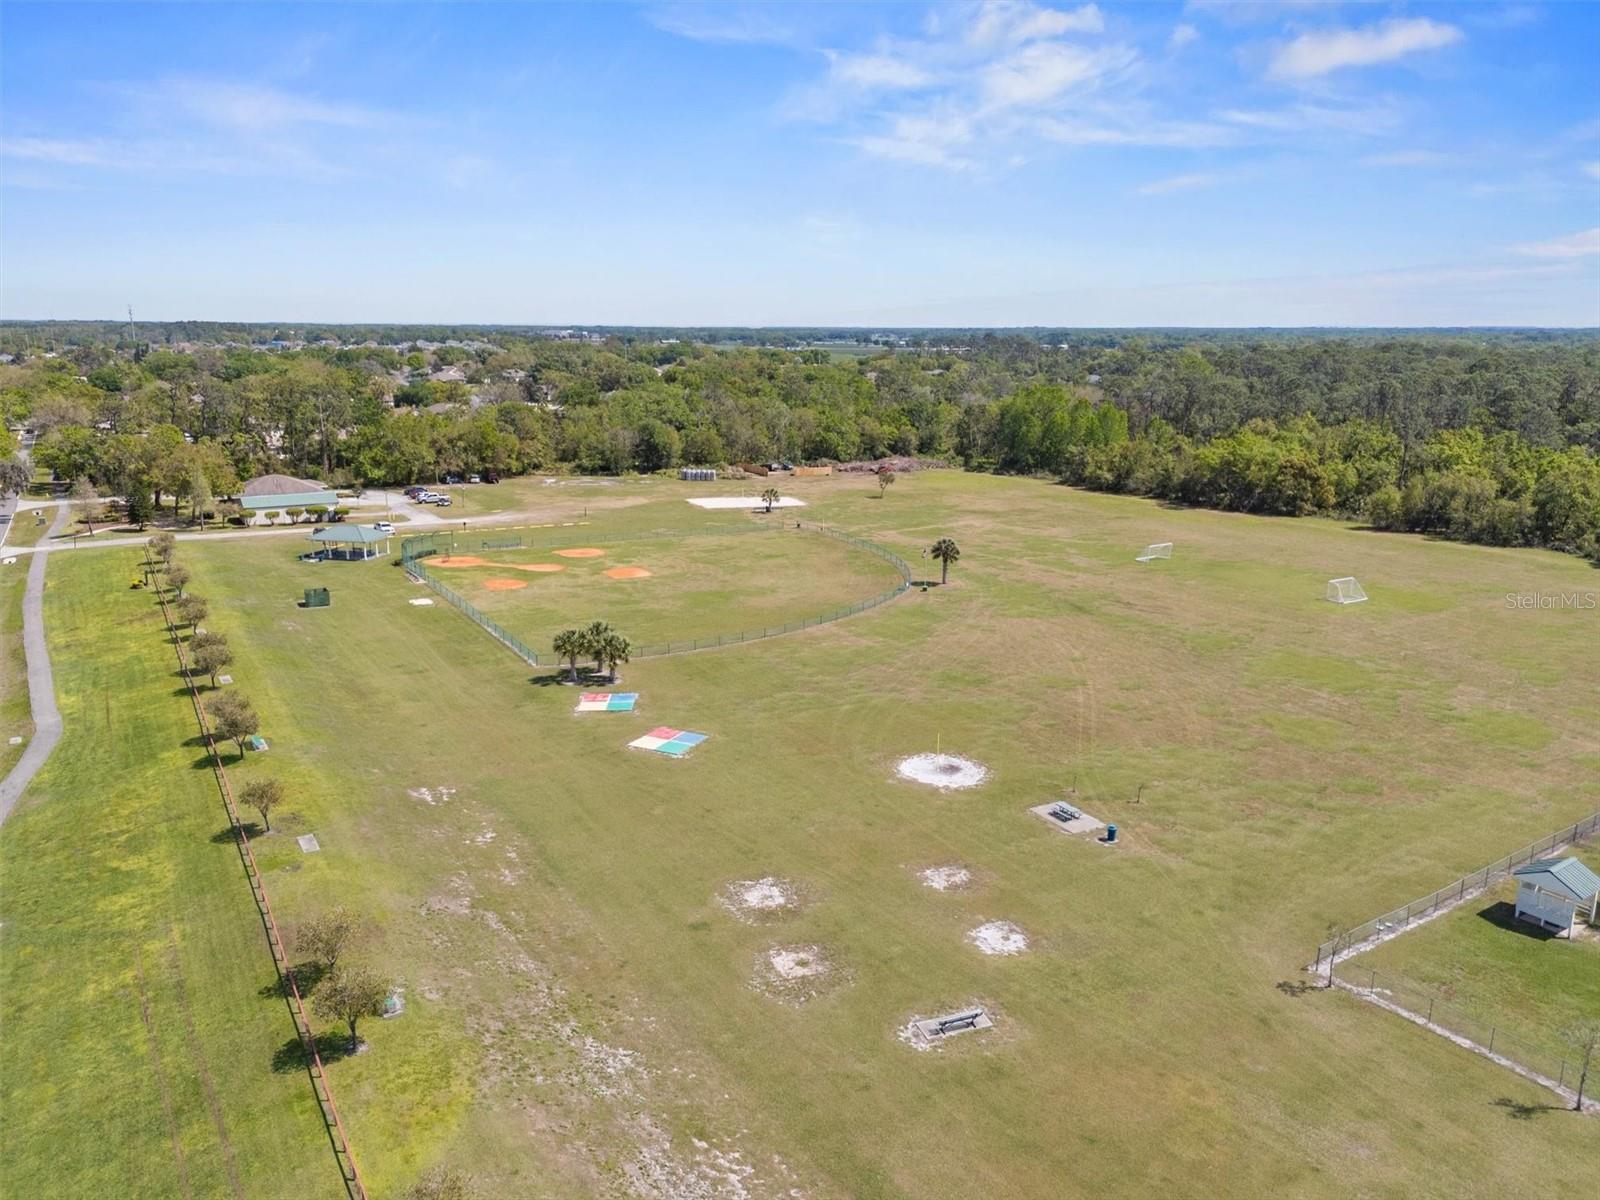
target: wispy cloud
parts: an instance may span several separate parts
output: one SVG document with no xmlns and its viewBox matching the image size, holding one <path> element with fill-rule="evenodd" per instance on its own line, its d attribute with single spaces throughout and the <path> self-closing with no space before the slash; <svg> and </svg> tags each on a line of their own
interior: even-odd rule
<svg viewBox="0 0 1600 1200">
<path fill-rule="evenodd" d="M 1167 47 L 1169 51 L 1175 51 L 1199 39 L 1200 33 L 1193 24 L 1181 23 L 1174 27 L 1167 41 Z"/>
<path fill-rule="evenodd" d="M 1447 47 L 1463 39 L 1460 28 L 1427 18 L 1399 18 L 1359 28 L 1334 28 L 1303 33 L 1279 49 L 1269 64 L 1269 76 L 1282 80 L 1300 80 L 1316 78 L 1344 68 L 1370 66 L 1395 61 L 1416 53 Z"/>
<path fill-rule="evenodd" d="M 1226 109 L 1217 114 L 1220 119 L 1245 128 L 1280 134 L 1303 134 L 1317 131 L 1368 137 L 1392 134 L 1400 124 L 1399 113 L 1389 104 L 1376 103 L 1356 106 L 1341 106 L 1330 104 L 1297 103 L 1285 107 L 1270 109 Z"/>
<path fill-rule="evenodd" d="M 1099 8 L 1092 3 L 1070 11 L 1048 8 L 1021 0 L 987 0 L 967 31 L 967 40 L 978 47 L 1003 43 L 1018 44 L 1039 39 L 1053 38 L 1072 33 L 1101 33 L 1104 28 L 1104 18 Z"/>
<path fill-rule="evenodd" d="M 653 24 L 665 32 L 693 40 L 714 43 L 791 45 L 803 40 L 798 25 L 776 6 L 738 3 L 673 3 L 646 8 L 646 17 Z"/>
<path fill-rule="evenodd" d="M 1518 253 L 1534 257 L 1558 259 L 1574 259 L 1600 254 L 1600 226 L 1586 230 L 1537 242 L 1521 244 L 1512 248 Z"/>
<path fill-rule="evenodd" d="M 1222 176 L 1211 173 L 1192 173 L 1173 176 L 1149 182 L 1135 189 L 1135 194 L 1142 196 L 1159 196 L 1213 187 L 1222 182 Z"/>
</svg>

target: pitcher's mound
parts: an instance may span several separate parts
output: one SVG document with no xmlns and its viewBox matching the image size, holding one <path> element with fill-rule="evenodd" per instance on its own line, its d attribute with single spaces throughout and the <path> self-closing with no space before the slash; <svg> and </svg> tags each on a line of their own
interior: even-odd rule
<svg viewBox="0 0 1600 1200">
<path fill-rule="evenodd" d="M 602 572 L 605 576 L 615 579 L 636 579 L 649 577 L 653 574 L 649 570 L 638 567 L 620 566 L 607 569 Z"/>
<path fill-rule="evenodd" d="M 481 557 L 468 555 L 435 557 L 429 560 L 430 564 L 442 567 L 474 567 L 488 565 L 488 560 Z"/>
<path fill-rule="evenodd" d="M 570 558 L 590 558 L 602 556 L 605 552 L 601 549 L 595 548 L 572 548 L 553 551 L 555 555 Z"/>
<path fill-rule="evenodd" d="M 484 585 L 487 590 L 496 591 L 506 591 L 522 589 L 528 586 L 525 580 L 502 578 L 492 578 L 485 581 Z"/>
<path fill-rule="evenodd" d="M 532 564 L 504 564 L 512 568 L 526 572 L 538 573 L 563 571 L 565 567 L 561 564 L 549 563 L 534 563 Z"/>
</svg>

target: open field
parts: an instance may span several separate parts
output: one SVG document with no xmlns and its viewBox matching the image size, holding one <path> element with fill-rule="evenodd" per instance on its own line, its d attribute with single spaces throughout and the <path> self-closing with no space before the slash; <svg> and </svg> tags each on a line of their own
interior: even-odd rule
<svg viewBox="0 0 1600 1200">
<path fill-rule="evenodd" d="M 363 1027 L 373 1049 L 330 1068 L 372 1194 L 387 1197 L 433 1161 L 470 1167 L 496 1196 L 709 1195 L 802 1193 L 810 1197 L 1491 1196 L 1592 1182 L 1594 1125 L 1562 1113 L 1512 1119 L 1551 1097 L 1514 1075 L 1336 991 L 1306 990 L 1301 968 L 1331 925 L 1365 918 L 1595 808 L 1600 721 L 1595 612 L 1511 609 L 1505 594 L 1596 589 L 1600 575 L 1576 559 L 1368 534 L 1344 525 L 1178 510 L 1021 480 L 914 472 L 880 501 L 864 479 L 786 482 L 812 505 L 803 515 L 869 537 L 914 563 L 938 535 L 963 547 L 950 584 L 793 637 L 629 666 L 641 713 L 573 716 L 574 691 L 548 685 L 445 605 L 423 608 L 393 563 L 306 565 L 272 540 L 193 544 L 181 551 L 240 660 L 232 674 L 260 711 L 272 749 L 240 770 L 283 777 L 293 796 L 286 831 L 318 833 L 320 856 L 271 838 L 262 860 L 275 905 L 290 923 L 339 902 L 372 916 L 365 954 L 406 988 L 405 1015 Z M 204 1029 L 239 1023 L 233 1043 L 208 1049 L 231 1134 L 280 1121 L 285 1173 L 251 1176 L 250 1195 L 320 1194 L 338 1181 L 303 1078 L 270 1071 L 288 1019 L 256 995 L 271 969 L 231 847 L 211 844 L 221 809 L 204 785 L 160 631 L 122 588 L 126 559 L 113 550 L 52 562 L 51 641 L 80 675 L 61 681 L 70 744 L 0 836 L 7 1041 L 30 1048 L 24 1087 L 6 1079 L 5 1124 L 43 1145 L 42 1081 L 99 1061 L 100 1074 L 49 1098 L 52 1119 L 99 1119 L 100 1087 L 154 1088 L 125 1009 L 129 955 L 86 956 L 74 937 L 86 894 L 136 930 L 113 944 L 165 945 L 161 921 L 195 922 L 208 933 L 208 984 L 187 989 Z M 573 542 L 604 547 L 608 533 L 687 525 L 685 498 L 749 485 L 618 484 Z M 939 743 L 991 769 L 983 788 L 942 794 L 893 778 L 896 760 Z M 919 1054 L 896 1036 L 908 1019 L 984 1003 L 997 1025 Z M 1057 834 L 1026 810 L 1071 789 L 1076 804 L 1125 831 L 1116 849 Z M 793 884 L 794 910 L 741 919 L 719 899 L 732 882 L 771 877 Z M 685 762 L 624 749 L 625 742 L 661 722 L 712 734 Z M 119 1145 L 131 1171 L 169 1155 L 152 1099 Z M 985 956 L 967 934 L 997 920 L 1024 931 L 1028 953 Z M 800 989 L 773 981 L 771 951 L 828 968 Z M 1357 576 L 1373 600 L 1345 609 L 1321 600 L 1328 577 Z M 44 1180 L 37 1149 L 5 1166 L 8 1195 Z M 935 864 L 968 868 L 969 886 L 940 893 L 917 877 Z M 71 980 L 71 1006 L 18 1001 L 60 978 Z M 312 582 L 333 588 L 333 608 L 301 611 L 294 602 Z M 148 902 L 178 887 L 215 890 L 214 904 Z M 1171 562 L 1134 564 L 1139 547 L 1171 540 Z M 703 605 L 738 629 L 740 597 Z M 68 1178 L 95 1179 L 85 1151 Z"/>
<path fill-rule="evenodd" d="M 1530 924 L 1514 922 L 1515 882 L 1506 880 L 1476 900 L 1349 961 L 1346 977 L 1359 981 L 1363 970 L 1374 969 L 1384 976 L 1397 976 L 1422 988 L 1467 1017 L 1482 1024 L 1510 1029 L 1521 1039 L 1561 1057 L 1574 1052 L 1561 1035 L 1600 1018 L 1600 930 L 1580 925 L 1578 939 L 1552 938 Z M 1600 848 L 1591 844 L 1569 852 L 1600 871 Z"/>
<path fill-rule="evenodd" d="M 479 552 L 424 561 L 428 571 L 512 633 L 544 654 L 555 632 L 596 619 L 609 620 L 638 647 L 757 630 L 817 616 L 877 596 L 897 585 L 900 577 L 885 561 L 836 539 L 798 531 L 777 514 L 763 527 L 735 526 L 720 534 L 710 525 L 704 533 L 608 539 L 566 530 L 567 537 L 552 539 L 528 530 L 523 550 Z"/>
</svg>

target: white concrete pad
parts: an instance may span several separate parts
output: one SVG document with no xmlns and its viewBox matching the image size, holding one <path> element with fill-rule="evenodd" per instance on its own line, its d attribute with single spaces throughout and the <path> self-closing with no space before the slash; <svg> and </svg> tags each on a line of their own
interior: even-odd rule
<svg viewBox="0 0 1600 1200">
<path fill-rule="evenodd" d="M 298 836 L 297 841 L 302 852 L 309 853 L 320 851 L 320 845 L 314 833 Z"/>
<path fill-rule="evenodd" d="M 1063 822 L 1050 815 L 1050 809 L 1060 802 L 1052 801 L 1045 804 L 1034 806 L 1028 810 L 1038 816 L 1053 828 L 1068 834 L 1094 834 L 1106 828 L 1106 824 L 1079 810 L 1081 816 L 1074 820 Z M 1075 810 L 1079 807 L 1068 802 Z"/>
<path fill-rule="evenodd" d="M 749 497 L 719 497 L 691 498 L 687 502 L 704 509 L 766 509 L 766 502 L 756 495 Z M 781 497 L 773 503 L 773 508 L 781 508 L 804 507 L 806 502 L 792 497 Z"/>
</svg>

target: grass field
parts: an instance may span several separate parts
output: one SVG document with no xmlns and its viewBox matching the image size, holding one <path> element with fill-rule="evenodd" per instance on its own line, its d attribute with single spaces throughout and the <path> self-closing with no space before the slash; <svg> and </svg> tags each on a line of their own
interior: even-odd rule
<svg viewBox="0 0 1600 1200">
<path fill-rule="evenodd" d="M 1574 1053 L 1563 1034 L 1600 1019 L 1600 929 L 1580 928 L 1580 936 L 1573 940 L 1552 938 L 1526 923 L 1514 922 L 1515 883 L 1508 879 L 1488 893 L 1434 921 L 1380 945 L 1351 961 L 1350 977 L 1359 980 L 1361 971 L 1370 968 L 1386 976 L 1397 976 L 1436 995 L 1440 1002 L 1482 1025 L 1512 1030 L 1517 1037 L 1558 1057 Z M 1569 852 L 1600 871 L 1600 849 L 1590 844 Z"/>
<path fill-rule="evenodd" d="M 1576 559 L 1363 533 L 1345 525 L 1184 511 L 1020 480 L 916 472 L 880 502 L 861 480 L 803 481 L 808 516 L 886 544 L 912 562 L 939 535 L 963 547 L 948 588 L 910 593 L 866 615 L 781 639 L 629 666 L 642 712 L 574 717 L 572 689 L 551 687 L 448 607 L 414 608 L 402 572 L 386 564 L 299 564 L 281 543 L 217 542 L 184 548 L 274 748 L 241 769 L 284 777 L 294 797 L 285 832 L 316 831 L 324 851 L 312 859 L 271 838 L 263 862 L 275 904 L 291 923 L 336 902 L 371 915 L 367 956 L 406 989 L 407 1013 L 363 1031 L 373 1049 L 330 1068 L 364 1171 L 381 1199 L 439 1160 L 471 1168 L 496 1196 L 710 1195 L 803 1193 L 811 1197 L 1485 1196 L 1592 1183 L 1594 1125 L 1558 1112 L 1512 1119 L 1550 1096 L 1506 1071 L 1335 991 L 1306 990 L 1302 966 L 1331 926 L 1366 918 L 1596 808 L 1600 713 L 1594 612 L 1510 609 L 1506 593 L 1595 589 L 1600 576 Z M 125 955 L 91 961 L 53 926 L 77 921 L 82 897 L 125 896 L 112 911 L 143 910 L 146 888 L 215 887 L 217 906 L 176 915 L 231 934 L 241 981 L 189 987 L 217 1023 L 241 1022 L 226 1099 L 289 1123 L 302 1082 L 269 1071 L 288 1020 L 254 996 L 270 966 L 235 862 L 203 881 L 186 864 L 225 860 L 177 699 L 137 690 L 133 661 L 171 653 L 115 586 L 127 567 L 105 552 L 73 558 L 52 592 L 53 643 L 97 676 L 66 716 L 85 765 L 64 757 L 1 835 L 7 1038 L 30 1049 L 27 1087 L 6 1086 L 4 1122 L 47 1144 L 35 1080 L 78 1074 L 73 1039 L 101 1040 L 104 1014 L 76 987 L 72 1005 L 19 1004 L 63 970 L 93 996 L 129 972 Z M 186 813 L 185 787 L 205 814 L 132 855 L 138 867 L 67 891 L 67 865 L 148 810 Z M 704 485 L 632 484 L 589 518 L 579 544 L 605 546 L 607 533 L 681 525 Z M 982 789 L 941 795 L 894 779 L 897 758 L 938 744 L 990 767 Z M 774 876 L 791 881 L 803 903 L 780 921 L 741 922 L 717 900 L 729 882 Z M 978 1001 L 997 1027 L 918 1054 L 895 1035 L 907 1020 Z M 1116 849 L 1058 835 L 1026 810 L 1071 788 L 1079 805 L 1125 831 Z M 761 967 L 772 947 L 805 948 L 833 965 L 808 1000 L 769 987 Z M 624 749 L 625 742 L 661 722 L 713 735 L 682 763 Z M 965 937 L 988 920 L 1014 921 L 1032 941 L 1029 954 L 986 958 Z M 140 715 L 108 762 L 100 683 Z M 321 1175 L 251 1177 L 251 1194 L 298 1195 L 337 1180 L 330 1159 Z M 5 1164 L 7 1193 L 52 1194 L 35 1152 Z M 104 1058 L 100 1078 L 150 1090 L 148 1063 L 130 1052 Z M 1327 578 L 1358 576 L 1373 601 L 1344 609 L 1321 600 Z M 971 887 L 940 894 L 917 879 L 930 864 L 968 867 Z M 329 1156 L 312 1114 L 282 1136 L 299 1157 Z M 53 1099 L 52 1116 L 98 1119 L 89 1083 Z M 153 1130 L 118 1147 L 140 1169 L 166 1149 Z M 330 610 L 294 606 L 311 581 L 334 589 Z M 1171 539 L 1171 562 L 1135 565 L 1139 547 Z M 736 596 L 717 622 L 742 625 Z"/>
<path fill-rule="evenodd" d="M 539 538 L 530 530 L 524 550 L 484 551 L 442 560 L 474 564 L 456 567 L 425 562 L 431 573 L 513 634 L 545 653 L 555 632 L 596 619 L 608 620 L 640 647 L 773 628 L 844 608 L 891 590 L 901 578 L 887 562 L 849 544 L 774 521 L 754 533 L 748 524 L 720 532 L 617 539 L 578 537 L 575 530 L 562 539 Z M 573 549 L 603 551 L 592 557 L 569 557 Z M 648 573 L 625 579 L 606 574 L 617 571 Z"/>
</svg>

